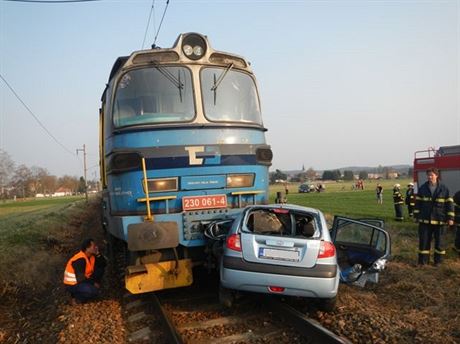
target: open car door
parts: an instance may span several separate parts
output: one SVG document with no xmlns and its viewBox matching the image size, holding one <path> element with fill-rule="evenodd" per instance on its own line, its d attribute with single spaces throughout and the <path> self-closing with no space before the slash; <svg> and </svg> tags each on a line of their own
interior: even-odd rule
<svg viewBox="0 0 460 344">
<path fill-rule="evenodd" d="M 361 219 L 357 220 L 339 216 L 336 216 L 331 231 L 331 237 L 336 247 L 338 264 L 341 272 L 341 281 L 347 283 L 355 284 L 363 287 L 367 281 L 377 283 L 378 281 L 379 272 L 383 270 L 391 253 L 391 241 L 388 232 L 384 230 L 384 224 L 383 220 L 371 219 Z"/>
</svg>

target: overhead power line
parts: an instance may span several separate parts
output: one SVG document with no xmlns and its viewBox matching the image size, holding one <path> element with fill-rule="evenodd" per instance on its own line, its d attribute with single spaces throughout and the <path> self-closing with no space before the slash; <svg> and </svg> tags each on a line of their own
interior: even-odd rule
<svg viewBox="0 0 460 344">
<path fill-rule="evenodd" d="M 3 76 L 0 73 L 0 77 L 6 85 L 15 96 L 27 110 L 37 122 L 52 139 L 65 150 L 72 155 L 75 156 L 75 154 L 66 147 L 49 131 L 39 119 L 26 104 L 19 96 L 12 87 Z"/>
<path fill-rule="evenodd" d="M 152 48 L 155 48 L 156 41 L 162 25 L 164 17 L 165 17 L 166 12 L 168 8 L 169 2 L 169 0 L 167 0 L 166 3 L 166 5 L 163 13 L 162 18 L 159 25 L 157 32 L 154 39 L 154 44 L 153 42 Z"/>
<path fill-rule="evenodd" d="M 14 2 L 33 3 L 44 3 L 48 4 L 57 3 L 72 3 L 87 2 L 104 1 L 102 0 L 2 0 L 5 1 Z"/>
<path fill-rule="evenodd" d="M 144 46 L 150 23 L 151 18 L 154 11 L 154 4 L 155 0 L 152 0 L 152 3 L 150 12 L 146 28 L 143 41 L 142 44 L 142 48 L 143 50 Z"/>
</svg>

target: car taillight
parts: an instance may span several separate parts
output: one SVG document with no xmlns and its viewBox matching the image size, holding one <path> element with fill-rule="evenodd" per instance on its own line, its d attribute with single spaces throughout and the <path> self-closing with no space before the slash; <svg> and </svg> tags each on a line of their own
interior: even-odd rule
<svg viewBox="0 0 460 344">
<path fill-rule="evenodd" d="M 326 241 L 321 241 L 320 247 L 319 249 L 318 258 L 327 258 L 334 257 L 335 255 L 335 247 L 333 244 L 333 243 Z"/>
<path fill-rule="evenodd" d="M 286 289 L 283 287 L 273 286 L 269 286 L 268 289 L 270 292 L 279 293 L 283 292 Z"/>
<path fill-rule="evenodd" d="M 241 253 L 241 246 L 240 235 L 238 234 L 232 234 L 227 238 L 226 243 L 227 248 L 228 248 L 235 251 L 240 251 Z"/>
</svg>

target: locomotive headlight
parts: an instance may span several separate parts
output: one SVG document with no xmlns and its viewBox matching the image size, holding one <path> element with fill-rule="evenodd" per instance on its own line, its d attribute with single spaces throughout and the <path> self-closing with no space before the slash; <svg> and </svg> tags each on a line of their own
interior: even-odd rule
<svg viewBox="0 0 460 344">
<path fill-rule="evenodd" d="M 178 178 L 164 178 L 160 179 L 149 179 L 147 180 L 149 192 L 160 192 L 177 191 L 178 189 Z"/>
<path fill-rule="evenodd" d="M 202 47 L 197 45 L 198 46 L 194 46 L 193 48 L 193 52 L 196 56 L 200 56 L 200 58 L 203 54 L 203 49 Z"/>
<path fill-rule="evenodd" d="M 182 51 L 188 58 L 193 60 L 197 60 L 201 58 L 206 54 L 207 46 L 206 39 L 202 36 L 198 34 L 194 33 L 190 33 L 183 36 L 182 42 Z"/>
<path fill-rule="evenodd" d="M 256 153 L 256 159 L 258 163 L 269 166 L 271 165 L 271 162 L 273 158 L 273 154 L 270 148 L 268 147 L 260 147 L 262 148 L 257 148 Z"/>
<path fill-rule="evenodd" d="M 184 53 L 188 56 L 192 55 L 194 53 L 194 49 L 189 45 L 184 45 L 183 49 Z"/>
<path fill-rule="evenodd" d="M 230 188 L 250 187 L 253 186 L 254 180 L 254 174 L 231 174 L 227 175 L 227 187 Z"/>
</svg>

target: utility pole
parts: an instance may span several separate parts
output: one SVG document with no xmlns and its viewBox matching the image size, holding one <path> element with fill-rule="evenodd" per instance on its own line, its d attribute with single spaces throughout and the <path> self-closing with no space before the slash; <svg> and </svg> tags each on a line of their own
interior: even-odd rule
<svg viewBox="0 0 460 344">
<path fill-rule="evenodd" d="M 87 183 L 87 173 L 86 156 L 86 147 L 84 143 L 83 145 L 83 149 L 76 149 L 76 153 L 78 156 L 78 152 L 81 151 L 83 152 L 84 162 L 84 176 L 85 188 L 85 192 L 86 202 L 88 202 L 88 198 Z"/>
</svg>

